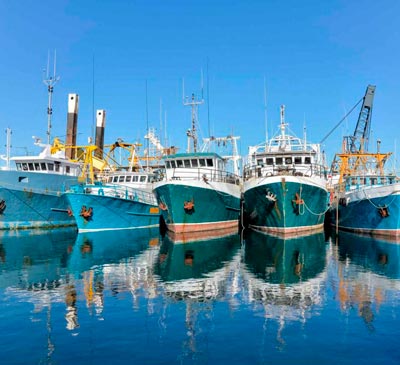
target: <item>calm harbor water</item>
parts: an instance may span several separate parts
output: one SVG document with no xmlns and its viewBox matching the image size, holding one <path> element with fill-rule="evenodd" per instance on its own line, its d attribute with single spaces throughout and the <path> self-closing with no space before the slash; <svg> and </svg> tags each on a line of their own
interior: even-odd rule
<svg viewBox="0 0 400 365">
<path fill-rule="evenodd" d="M 194 242 L 178 243 L 159 235 L 158 229 L 123 232 L 105 232 L 79 235 L 73 230 L 2 232 L 0 241 L 0 364 L 310 364 L 400 364 L 400 244 L 342 233 L 337 237 L 329 237 L 324 233 L 285 241 L 253 232 Z"/>
</svg>

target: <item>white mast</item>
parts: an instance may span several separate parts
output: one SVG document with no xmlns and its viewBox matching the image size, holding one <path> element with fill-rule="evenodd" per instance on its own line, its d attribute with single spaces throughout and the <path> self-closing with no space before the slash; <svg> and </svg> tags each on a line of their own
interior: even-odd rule
<svg viewBox="0 0 400 365">
<path fill-rule="evenodd" d="M 264 110 L 265 128 L 265 136 L 266 146 L 267 148 L 268 138 L 268 127 L 267 102 L 267 98 L 266 83 L 266 79 L 264 75 Z"/>
<path fill-rule="evenodd" d="M 45 76 L 43 80 L 44 84 L 47 85 L 48 89 L 48 104 L 47 113 L 48 117 L 47 138 L 47 143 L 50 144 L 51 136 L 51 131 L 52 123 L 51 125 L 52 115 L 52 97 L 54 85 L 55 85 L 58 80 L 59 82 L 60 77 L 56 75 L 56 50 L 54 53 L 54 58 L 53 73 L 52 77 L 49 73 L 50 59 L 50 55 L 48 52 L 48 57 L 47 68 L 45 71 Z"/>
<path fill-rule="evenodd" d="M 6 129 L 6 164 L 7 170 L 10 169 L 10 160 L 11 142 L 11 137 L 12 131 L 8 126 Z"/>
<path fill-rule="evenodd" d="M 196 100 L 195 96 L 193 93 L 190 102 L 187 96 L 184 101 L 184 106 L 191 106 L 191 120 L 192 122 L 191 127 L 192 128 L 187 131 L 188 142 L 187 149 L 187 153 L 191 152 L 190 151 L 190 139 L 194 140 L 193 141 L 193 152 L 197 152 L 197 145 L 198 141 L 197 136 L 198 111 L 198 106 L 204 103 L 204 99 L 198 100 Z"/>
</svg>

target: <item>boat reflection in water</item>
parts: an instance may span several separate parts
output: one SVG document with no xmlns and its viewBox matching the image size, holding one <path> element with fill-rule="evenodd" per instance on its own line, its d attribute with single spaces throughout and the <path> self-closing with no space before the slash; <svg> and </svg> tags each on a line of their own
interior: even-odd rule
<svg viewBox="0 0 400 365">
<path fill-rule="evenodd" d="M 159 260 L 155 268 L 155 273 L 159 276 L 166 294 L 176 299 L 183 299 L 187 298 L 203 300 L 208 299 L 215 298 L 224 293 L 224 287 L 227 265 L 230 263 L 240 247 L 240 238 L 237 234 L 201 240 L 185 242 L 172 240 L 169 236 L 165 237 L 160 248 Z"/>
<path fill-rule="evenodd" d="M 77 235 L 76 228 L 63 228 L 54 230 L 23 230 L 3 231 L 0 236 L 0 288 L 4 289 L 9 292 L 21 290 L 27 290 L 32 292 L 55 289 L 61 285 L 75 241 Z"/>
<path fill-rule="evenodd" d="M 235 293 L 232 293 L 232 283 L 237 275 L 240 264 L 240 237 L 237 233 L 214 238 L 208 237 L 198 241 L 191 240 L 187 242 L 181 240 L 175 241 L 169 236 L 165 236 L 160 248 L 159 259 L 154 271 L 159 276 L 160 290 L 167 299 L 166 305 L 174 306 L 177 302 L 182 302 L 185 306 L 185 324 L 187 337 L 182 345 L 183 352 L 182 357 L 190 359 L 195 354 L 207 353 L 207 349 L 200 349 L 202 342 L 198 337 L 203 335 L 213 317 L 215 299 L 225 300 L 230 293 L 233 297 Z"/>
<path fill-rule="evenodd" d="M 52 357 L 55 347 L 52 337 L 52 306 L 65 301 L 65 280 L 68 264 L 77 234 L 76 228 L 62 228 L 54 230 L 29 230 L 7 231 L 2 232 L 0 236 L 0 293 L 3 303 L 8 303 L 13 308 L 19 308 L 21 302 L 33 305 L 29 318 L 32 326 L 37 322 L 43 321 L 45 325 L 41 327 L 36 327 L 34 336 L 29 335 L 31 347 L 27 346 L 14 348 L 11 344 L 3 354 L 5 359 L 13 353 L 17 353 L 27 360 L 36 347 L 44 344 L 35 342 L 43 336 L 46 340 L 46 352 L 43 356 L 43 363 Z M 12 325 L 14 317 L 3 317 L 4 326 Z M 19 318 L 18 327 L 23 328 L 24 322 Z M 0 343 L 8 337 L 0 337 Z"/>
<path fill-rule="evenodd" d="M 75 280 L 78 284 L 82 280 L 86 306 L 92 313 L 92 309 L 101 318 L 104 307 L 104 292 L 106 288 L 116 295 L 122 292 L 128 292 L 132 295 L 135 307 L 138 307 L 139 296 L 150 298 L 156 297 L 156 289 L 157 283 L 153 277 L 153 267 L 158 257 L 159 245 L 159 232 L 158 228 L 145 228 L 133 230 L 124 230 L 80 233 L 78 234 L 73 252 L 69 263 L 70 283 L 72 294 L 76 291 Z M 76 306 L 72 295 L 67 311 L 68 329 L 74 329 L 78 327 Z M 143 292 L 143 287 L 147 289 Z"/>
<path fill-rule="evenodd" d="M 365 324 L 369 330 L 374 331 L 374 324 L 381 305 L 384 304 L 397 303 L 398 294 L 400 289 L 400 247 L 399 243 L 389 241 L 345 232 L 340 232 L 337 236 L 333 237 L 333 241 L 335 245 L 335 266 L 334 270 L 337 274 L 332 281 L 337 292 L 337 297 L 340 302 L 341 311 L 350 312 L 353 308 L 357 308 L 357 314 L 363 318 Z"/>
<path fill-rule="evenodd" d="M 323 232 L 291 239 L 285 239 L 260 233 L 251 230 L 246 232 L 245 241 L 246 245 L 244 259 L 245 266 L 242 270 L 242 274 L 248 296 L 247 300 L 251 303 L 263 305 L 265 319 L 277 320 L 279 324 L 278 335 L 278 341 L 283 343 L 281 333 L 286 322 L 291 321 L 305 321 L 310 313 L 315 313 L 314 306 L 323 306 L 323 295 L 326 278 L 326 253 L 327 248 Z"/>
</svg>

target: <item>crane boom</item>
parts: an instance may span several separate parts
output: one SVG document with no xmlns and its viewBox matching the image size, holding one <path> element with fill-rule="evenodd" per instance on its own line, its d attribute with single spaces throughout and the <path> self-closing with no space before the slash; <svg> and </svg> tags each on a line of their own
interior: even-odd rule
<svg viewBox="0 0 400 365">
<path fill-rule="evenodd" d="M 372 85 L 368 85 L 363 101 L 362 105 L 355 130 L 350 142 L 350 152 L 354 153 L 357 152 L 368 152 L 368 144 L 370 135 L 371 119 L 373 102 L 375 91 L 376 86 Z"/>
</svg>

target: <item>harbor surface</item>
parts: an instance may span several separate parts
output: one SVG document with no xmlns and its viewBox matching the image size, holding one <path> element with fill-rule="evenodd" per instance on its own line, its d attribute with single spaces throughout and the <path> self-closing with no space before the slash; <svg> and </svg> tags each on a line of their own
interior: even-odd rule
<svg viewBox="0 0 400 365">
<path fill-rule="evenodd" d="M 396 243 L 343 233 L 335 237 L 320 233 L 305 237 L 287 240 L 252 232 L 178 243 L 160 235 L 158 229 L 140 229 L 127 232 L 78 233 L 73 229 L 61 229 L 52 231 L 13 231 L 0 233 L 0 338 L 1 364 L 220 364 L 311 364 L 398 364 L 400 360 L 398 341 L 400 318 L 400 246 Z"/>
</svg>

